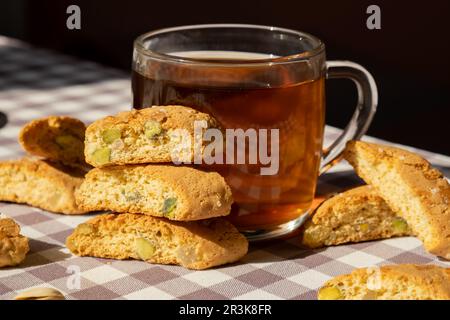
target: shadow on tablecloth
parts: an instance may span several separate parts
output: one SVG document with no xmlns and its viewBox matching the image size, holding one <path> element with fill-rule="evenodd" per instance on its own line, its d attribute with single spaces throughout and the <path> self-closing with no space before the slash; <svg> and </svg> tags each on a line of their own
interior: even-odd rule
<svg viewBox="0 0 450 320">
<path fill-rule="evenodd" d="M 2 63 L 0 66 L 0 91 L 6 91 L 16 89 L 51 89 L 68 86 L 94 83 L 111 80 L 129 78 L 125 72 L 98 64 L 93 62 L 83 60 L 48 50 L 34 47 L 24 44 L 12 44 L 0 46 L 0 60 Z"/>
<path fill-rule="evenodd" d="M 59 245 L 33 239 L 29 239 L 30 252 L 28 254 L 24 262 L 19 266 L 22 268 L 34 267 L 38 266 L 42 266 L 65 260 L 73 255 L 69 254 L 60 251 L 64 248 Z"/>
<path fill-rule="evenodd" d="M 0 129 L 4 127 L 7 124 L 8 120 L 7 115 L 5 113 L 1 112 L 0 113 Z"/>
</svg>

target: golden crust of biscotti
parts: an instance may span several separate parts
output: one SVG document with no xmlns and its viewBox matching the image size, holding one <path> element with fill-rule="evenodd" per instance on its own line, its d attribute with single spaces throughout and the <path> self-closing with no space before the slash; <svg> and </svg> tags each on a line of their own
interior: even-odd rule
<svg viewBox="0 0 450 320">
<path fill-rule="evenodd" d="M 34 120 L 26 124 L 21 130 L 19 134 L 19 141 L 25 151 L 34 156 L 40 157 L 54 161 L 58 161 L 66 165 L 79 167 L 83 167 L 87 166 L 84 160 L 84 140 L 86 127 L 80 120 L 66 116 L 51 116 Z"/>
<path fill-rule="evenodd" d="M 91 256 L 103 258 L 124 259 L 137 259 L 160 264 L 175 264 L 191 269 L 204 269 L 237 261 L 247 253 L 248 243 L 245 237 L 239 233 L 233 225 L 224 219 L 219 218 L 187 222 L 177 222 L 139 214 L 125 213 L 121 214 L 105 214 L 97 216 L 78 226 L 72 234 L 66 239 L 66 245 L 72 253 L 82 256 Z"/>
<path fill-rule="evenodd" d="M 15 266 L 21 263 L 25 258 L 29 250 L 28 238 L 25 237 L 20 234 L 20 228 L 18 224 L 12 219 L 7 217 L 0 214 L 0 268 L 2 267 Z"/>
<path fill-rule="evenodd" d="M 431 265 L 399 264 L 401 265 L 390 265 L 379 267 L 356 269 L 349 274 L 339 276 L 327 281 L 318 293 L 318 298 L 322 300 L 334 299 L 353 300 L 369 299 L 374 300 L 446 300 L 450 299 L 450 269 Z"/>
<path fill-rule="evenodd" d="M 0 162 L 0 201 L 6 201 L 18 203 L 23 203 L 46 210 L 58 213 L 71 214 L 79 214 L 87 212 L 76 205 L 74 192 L 81 184 L 83 180 L 84 171 L 74 168 L 66 167 L 60 164 L 42 160 L 29 158 L 23 158 L 18 160 L 12 160 Z"/>
<path fill-rule="evenodd" d="M 222 176 L 214 172 L 204 172 L 190 167 L 159 165 L 128 165 L 93 169 L 86 176 L 84 181 L 76 193 L 77 204 L 83 209 L 92 211 L 101 210 L 108 210 L 119 212 L 141 213 L 156 216 L 163 216 L 172 220 L 197 220 L 220 216 L 228 215 L 233 201 L 231 191 Z"/>
<path fill-rule="evenodd" d="M 85 148 L 85 157 L 87 162 L 96 167 L 101 167 L 113 165 L 172 162 L 174 160 L 186 162 L 192 160 L 194 155 L 194 121 L 204 121 L 206 128 L 218 128 L 218 122 L 209 115 L 188 107 L 172 105 L 174 106 L 154 106 L 150 108 L 122 112 L 114 116 L 109 116 L 94 122 L 86 129 Z M 184 130 L 189 140 L 180 140 L 180 130 Z"/>
<path fill-rule="evenodd" d="M 404 150 L 392 147 L 358 141 L 349 142 L 343 156 L 354 167 L 357 174 L 369 184 L 376 188 L 379 193 L 394 211 L 408 222 L 414 234 L 421 240 L 428 251 L 443 258 L 450 259 L 450 185 L 443 175 L 420 156 Z"/>
<path fill-rule="evenodd" d="M 367 185 L 351 189 L 336 195 L 326 200 L 320 205 L 311 218 L 305 225 L 301 237 L 301 241 L 304 246 L 311 248 L 317 248 L 325 246 L 337 245 L 350 242 L 359 242 L 401 236 L 410 235 L 411 232 L 406 222 L 395 214 L 375 189 Z"/>
</svg>

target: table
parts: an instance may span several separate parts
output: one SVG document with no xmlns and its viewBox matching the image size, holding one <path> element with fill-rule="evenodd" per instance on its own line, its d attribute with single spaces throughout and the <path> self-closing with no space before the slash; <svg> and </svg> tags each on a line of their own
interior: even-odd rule
<svg viewBox="0 0 450 320">
<path fill-rule="evenodd" d="M 194 271 L 175 266 L 153 265 L 138 261 L 120 261 L 73 256 L 64 246 L 65 239 L 78 224 L 83 222 L 92 216 L 65 216 L 22 205 L 0 203 L 0 212 L 12 217 L 21 225 L 23 234 L 29 237 L 31 250 L 21 267 L 0 269 L 0 299 L 11 299 L 20 291 L 33 287 L 53 287 L 64 293 L 68 299 L 307 299 L 316 299 L 316 289 L 331 277 L 349 272 L 356 267 L 401 263 L 435 264 L 449 267 L 450 263 L 441 260 L 425 252 L 419 240 L 411 237 L 400 238 L 346 245 L 315 250 L 304 250 L 299 246 L 298 238 L 251 244 L 248 255 L 238 263 L 204 271 Z M 0 36 L 0 127 L 6 124 L 0 131 L 0 160 L 16 158 L 24 154 L 17 141 L 17 135 L 21 126 L 33 119 L 53 114 L 74 116 L 88 123 L 107 115 L 130 108 L 131 94 L 128 74 L 91 62 L 84 61 L 38 48 Z M 321 193 L 333 192 L 361 183 L 347 164 L 341 163 L 320 178 L 318 189 Z M 450 157 L 408 148 L 423 155 L 450 177 Z M 339 129 L 326 127 L 326 141 L 330 142 L 340 133 Z M 367 136 L 367 141 L 378 141 Z"/>
</svg>

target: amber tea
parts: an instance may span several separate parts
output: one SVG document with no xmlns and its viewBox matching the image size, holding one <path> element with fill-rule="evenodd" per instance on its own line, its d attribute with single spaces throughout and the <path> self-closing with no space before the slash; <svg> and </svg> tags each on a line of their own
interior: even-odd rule
<svg viewBox="0 0 450 320">
<path fill-rule="evenodd" d="M 268 228 L 288 222 L 300 216 L 309 209 L 314 195 L 321 154 L 325 111 L 324 80 L 323 76 L 295 84 L 297 70 L 287 67 L 281 69 L 272 75 L 265 72 L 259 67 L 247 68 L 230 68 L 219 65 L 225 60 L 261 59 L 270 58 L 262 55 L 232 52 L 201 52 L 179 52 L 175 55 L 217 62 L 217 66 L 194 70 L 186 66 L 161 66 L 155 63 L 145 72 L 133 71 L 132 79 L 134 108 L 143 108 L 155 105 L 168 105 L 173 104 L 189 106 L 214 116 L 224 128 L 237 129 L 279 129 L 279 161 L 277 174 L 271 175 L 261 175 L 259 164 L 232 164 L 214 165 L 213 169 L 222 174 L 232 189 L 235 202 L 230 218 L 241 230 L 250 229 Z M 159 79 L 154 75 L 162 75 L 171 80 Z M 279 84 L 276 86 L 265 86 L 267 82 Z"/>
<path fill-rule="evenodd" d="M 234 24 L 207 24 L 175 27 L 153 31 L 139 36 L 134 43 L 132 75 L 133 104 L 135 108 L 174 104 L 189 106 L 213 115 L 224 128 L 226 147 L 209 149 L 210 133 L 215 132 L 218 136 L 214 141 L 222 142 L 222 131 L 210 129 L 194 134 L 194 139 L 202 135 L 203 154 L 199 152 L 206 161 L 194 163 L 203 169 L 217 171 L 222 174 L 232 189 L 235 202 L 229 219 L 251 240 L 269 239 L 288 234 L 302 225 L 312 210 L 314 194 L 318 176 L 339 161 L 341 155 L 347 141 L 360 138 L 366 131 L 375 113 L 377 102 L 377 89 L 373 77 L 362 66 L 350 61 L 326 61 L 324 43 L 313 35 L 303 32 L 269 26 Z M 346 128 L 329 147 L 323 148 L 325 101 L 325 79 L 344 78 L 351 79 L 356 85 L 358 96 L 356 109 Z M 215 156 L 205 158 L 205 150 L 212 150 Z"/>
</svg>

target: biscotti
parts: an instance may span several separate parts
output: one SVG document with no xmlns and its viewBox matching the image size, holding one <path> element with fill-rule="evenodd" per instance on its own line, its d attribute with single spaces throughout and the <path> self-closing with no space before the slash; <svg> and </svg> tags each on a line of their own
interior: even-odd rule
<svg viewBox="0 0 450 320">
<path fill-rule="evenodd" d="M 127 166 L 118 166 L 92 169 L 86 176 L 84 181 L 76 193 L 77 204 L 85 210 L 93 211 L 98 210 L 108 210 L 119 212 L 141 213 L 156 216 L 162 216 L 174 220 L 197 220 L 225 215 L 229 214 L 233 200 L 230 188 L 220 174 L 213 172 L 205 172 L 189 167 L 157 165 L 131 165 Z"/>
<path fill-rule="evenodd" d="M 248 243 L 245 237 L 239 233 L 235 227 L 227 221 L 220 218 L 189 222 L 176 222 L 165 219 L 136 214 L 122 213 L 124 214 L 106 214 L 97 216 L 78 226 L 75 230 L 67 239 L 66 244 L 70 251 L 76 255 L 118 259 L 137 259 L 146 261 L 151 263 L 180 265 L 190 269 L 204 269 L 236 261 L 245 255 L 248 249 Z"/>
<path fill-rule="evenodd" d="M 169 162 L 178 161 L 191 161 L 197 149 L 194 137 L 194 126 L 196 122 L 201 124 L 203 129 L 214 128 L 218 127 L 216 120 L 208 115 L 184 106 L 157 106 L 150 108 L 122 112 L 114 116 L 108 116 L 89 125 L 86 131 L 85 146 L 85 157 L 87 162 L 96 167 L 112 165 Z M 202 152 L 202 146 L 199 146 L 199 152 Z"/>
<path fill-rule="evenodd" d="M 357 242 L 388 238 L 396 236 L 403 236 L 410 235 L 411 232 L 405 220 L 394 213 L 373 187 L 366 185 L 337 194 L 320 205 L 310 220 L 306 223 L 301 237 L 301 241 L 304 246 L 311 248 L 316 248 L 342 244 L 350 242 Z"/>
<path fill-rule="evenodd" d="M 405 219 L 415 235 L 423 242 L 426 249 L 434 254 L 450 260 L 450 187 L 448 182 L 440 172 L 432 167 L 426 160 L 415 154 L 401 149 L 375 144 L 357 141 L 348 142 L 344 155 L 345 159 L 355 168 L 356 173 L 368 183 L 373 186 L 393 210 L 398 215 Z"/>
<path fill-rule="evenodd" d="M 84 147 L 85 127 L 84 123 L 77 119 L 65 116 L 50 116 L 45 118 L 34 120 L 26 124 L 21 130 L 19 136 L 19 141 L 25 151 L 32 155 L 46 159 L 60 162 L 66 165 L 81 167 L 85 167 L 84 154 Z"/>
<path fill-rule="evenodd" d="M 59 213 L 70 214 L 79 214 L 87 212 L 76 205 L 74 192 L 82 183 L 84 172 L 75 168 L 66 167 L 62 165 L 42 160 L 26 158 L 14 160 L 0 162 L 0 201 L 8 201 L 18 203 L 23 203 L 46 210 Z"/>
<path fill-rule="evenodd" d="M 0 214 L 0 268 L 2 267 L 15 266 L 21 263 L 25 258 L 29 250 L 28 238 L 25 237 L 20 234 L 20 228 L 18 224 L 12 219 Z"/>
<path fill-rule="evenodd" d="M 318 291 L 318 300 L 360 300 L 364 299 L 371 300 L 446 300 L 450 299 L 450 269 L 431 265 L 421 265 L 403 264 L 369 268 L 357 269 L 349 274 L 336 277 L 326 282 L 324 286 Z"/>
</svg>

